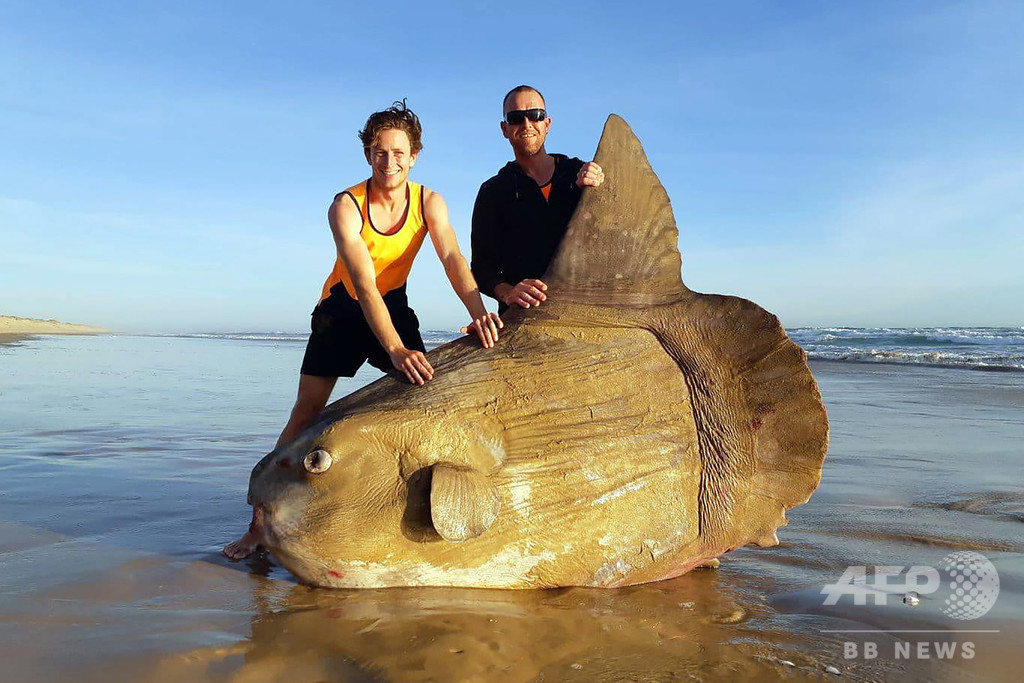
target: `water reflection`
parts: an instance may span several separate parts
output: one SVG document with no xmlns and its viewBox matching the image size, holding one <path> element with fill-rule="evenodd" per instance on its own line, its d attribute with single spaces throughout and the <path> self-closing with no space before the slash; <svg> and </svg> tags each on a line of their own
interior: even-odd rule
<svg viewBox="0 0 1024 683">
<path fill-rule="evenodd" d="M 820 669 L 805 639 L 800 643 L 767 625 L 770 611 L 759 599 L 722 582 L 718 571 L 706 570 L 655 585 L 615 590 L 577 589 L 520 592 L 442 588 L 332 591 L 293 585 L 281 592 L 276 584 L 256 592 L 255 619 L 236 674 L 245 680 L 273 678 L 274 672 L 301 671 L 315 678 L 334 680 L 489 680 L 665 680 L 716 677 L 775 677 L 780 671 L 779 659 L 798 660 L 810 669 Z"/>
</svg>

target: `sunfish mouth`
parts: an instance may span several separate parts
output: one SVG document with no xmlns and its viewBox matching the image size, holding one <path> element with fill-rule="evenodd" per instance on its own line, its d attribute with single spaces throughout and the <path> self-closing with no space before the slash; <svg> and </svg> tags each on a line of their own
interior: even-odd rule
<svg viewBox="0 0 1024 683">
<path fill-rule="evenodd" d="M 253 516 L 249 526 L 249 533 L 252 539 L 259 545 L 267 547 L 267 536 L 265 524 L 265 517 L 267 512 L 262 505 L 253 505 Z"/>
</svg>

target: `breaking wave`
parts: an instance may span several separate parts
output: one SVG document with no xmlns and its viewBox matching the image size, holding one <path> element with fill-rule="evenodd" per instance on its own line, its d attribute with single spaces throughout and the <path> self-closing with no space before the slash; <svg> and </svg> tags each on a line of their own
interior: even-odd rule
<svg viewBox="0 0 1024 683">
<path fill-rule="evenodd" d="M 298 343 L 305 344 L 309 336 L 309 332 L 255 332 L 207 332 L 162 334 L 153 336 L 164 337 L 243 341 L 283 343 Z M 425 345 L 430 349 L 456 339 L 462 335 L 456 332 L 431 330 L 421 330 L 421 335 Z"/>
<path fill-rule="evenodd" d="M 1024 327 L 853 328 L 849 327 L 824 327 L 820 328 L 796 328 L 789 330 L 790 337 L 805 350 L 812 359 L 839 361 L 923 365 L 966 368 L 980 370 L 1024 371 Z"/>
<path fill-rule="evenodd" d="M 807 352 L 810 359 L 836 361 L 922 365 L 966 368 L 980 370 L 1024 371 L 1024 327 L 855 328 L 851 327 L 803 327 L 788 330 L 790 337 Z M 186 338 L 213 339 L 275 343 L 306 343 L 308 332 L 255 332 L 197 333 L 159 335 Z M 428 350 L 461 337 L 458 332 L 446 330 L 424 330 L 420 332 Z"/>
</svg>

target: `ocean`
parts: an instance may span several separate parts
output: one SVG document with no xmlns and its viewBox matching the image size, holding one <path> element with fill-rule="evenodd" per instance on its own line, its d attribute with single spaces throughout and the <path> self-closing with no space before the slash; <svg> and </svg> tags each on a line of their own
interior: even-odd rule
<svg viewBox="0 0 1024 683">
<path fill-rule="evenodd" d="M 811 359 L 966 368 L 978 370 L 995 370 L 1024 371 L 1024 327 L 963 327 L 901 328 L 869 328 L 828 327 L 824 328 L 795 328 L 789 331 L 791 338 L 805 350 Z"/>
<path fill-rule="evenodd" d="M 0 651 L 6 680 L 476 680 L 487 681 L 578 680 L 789 679 L 840 675 L 850 679 L 1016 680 L 1017 650 L 1024 628 L 1024 329 L 952 328 L 797 328 L 789 333 L 807 351 L 831 420 L 831 444 L 820 487 L 807 504 L 793 510 L 775 549 L 742 548 L 724 556 L 719 570 L 699 570 L 670 581 L 616 590 L 578 588 L 520 592 L 445 589 L 331 590 L 306 588 L 265 557 L 229 563 L 219 549 L 242 532 L 250 519 L 245 493 L 250 469 L 273 445 L 293 402 L 306 335 L 275 332 L 154 336 L 33 337 L 0 347 Z M 828 586 L 841 586 L 850 567 L 866 567 L 869 577 L 897 568 L 899 585 L 917 566 L 940 572 L 955 553 L 981 555 L 998 573 L 998 596 L 988 613 L 969 620 L 951 618 L 939 586 L 906 603 L 906 588 L 826 605 Z M 368 366 L 336 387 L 335 399 L 381 376 Z M 424 334 L 429 346 L 446 342 L 456 335 L 442 331 Z"/>
<path fill-rule="evenodd" d="M 979 370 L 995 370 L 1024 371 L 1024 327 L 931 327 L 897 328 L 804 327 L 788 329 L 789 336 L 807 352 L 811 360 L 922 365 L 942 367 L 958 367 Z M 228 339 L 247 341 L 305 343 L 309 333 L 271 332 L 228 332 L 164 335 L 200 339 Z M 423 332 L 424 341 L 428 348 L 452 341 L 460 335 L 450 331 L 428 330 Z"/>
</svg>

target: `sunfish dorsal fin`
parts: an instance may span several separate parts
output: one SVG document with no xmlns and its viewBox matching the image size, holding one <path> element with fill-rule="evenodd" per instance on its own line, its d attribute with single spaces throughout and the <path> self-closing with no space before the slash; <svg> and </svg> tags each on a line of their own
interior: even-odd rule
<svg viewBox="0 0 1024 683">
<path fill-rule="evenodd" d="M 608 117 L 594 160 L 604 170 L 606 178 L 601 187 L 585 189 L 560 246 L 544 278 L 556 299 L 590 304 L 624 306 L 649 306 L 677 302 L 686 290 L 680 277 L 681 259 L 677 247 L 678 233 L 667 193 L 654 172 L 638 139 L 623 119 L 613 114 Z"/>
</svg>

